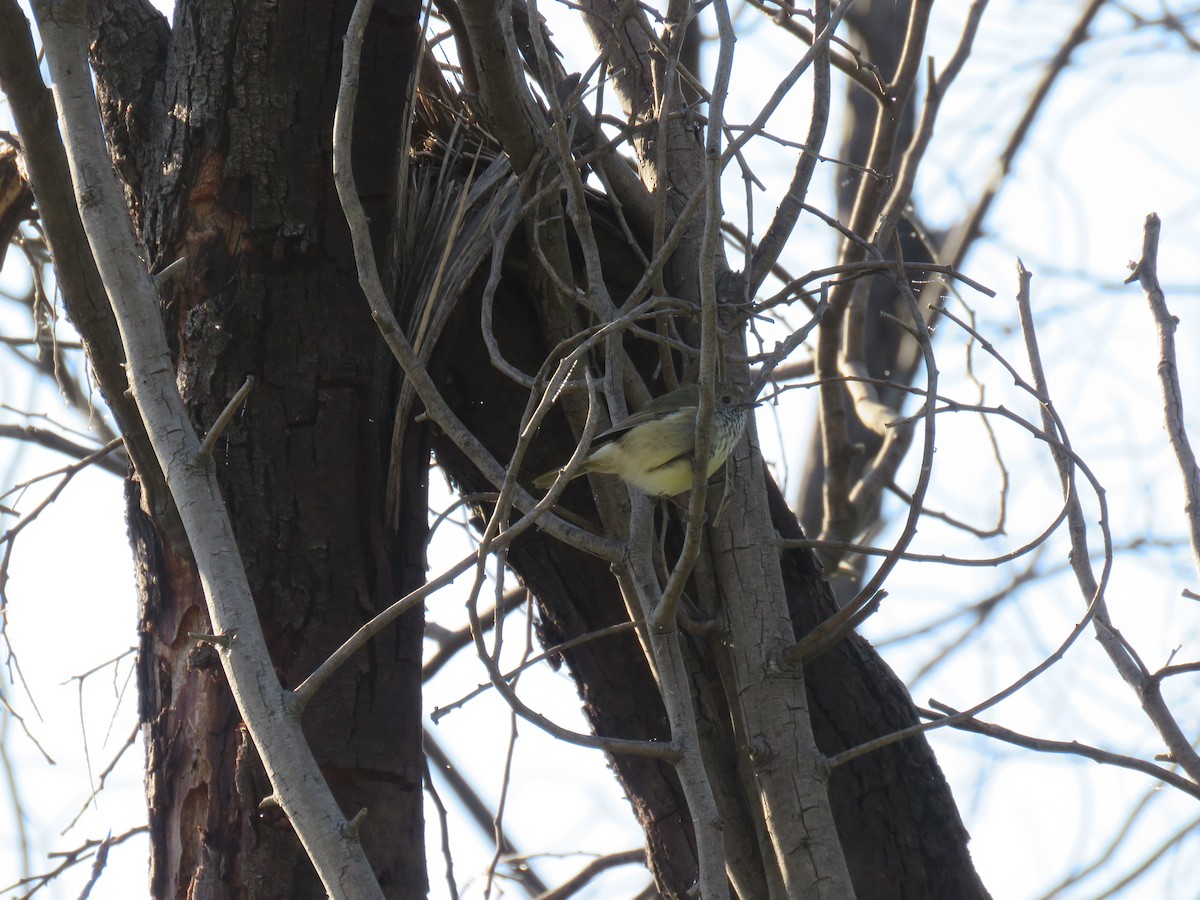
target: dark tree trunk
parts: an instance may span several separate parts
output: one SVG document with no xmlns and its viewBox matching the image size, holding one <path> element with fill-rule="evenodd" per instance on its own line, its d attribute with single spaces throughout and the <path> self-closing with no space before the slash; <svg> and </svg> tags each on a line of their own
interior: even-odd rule
<svg viewBox="0 0 1200 900">
<path fill-rule="evenodd" d="M 855 761 L 832 775 L 829 788 L 838 831 L 858 897 L 874 900 L 972 899 L 988 897 L 972 865 L 966 835 L 948 786 L 926 740 L 917 737 Z M 820 750 L 829 756 L 918 721 L 905 687 L 865 640 L 853 635 L 806 668 L 808 704 Z M 538 597 L 544 643 L 554 644 L 628 619 L 624 606 L 607 566 L 539 533 L 515 542 L 508 561 Z M 637 639 L 629 632 L 580 645 L 564 654 L 596 734 L 630 739 L 663 740 L 669 736 L 664 709 Z M 466 305 L 441 355 L 446 396 L 465 423 L 501 460 L 510 456 L 526 398 L 526 392 L 494 374 L 478 328 L 479 310 Z M 659 762 L 624 755 L 610 760 L 648 837 L 651 866 L 666 896 L 683 897 L 694 882 L 697 864 L 690 817 L 673 769 Z M 509 361 L 535 371 L 545 351 L 530 340 L 537 322 L 530 289 L 519 281 L 502 283 L 496 299 L 496 338 Z M 810 550 L 785 552 L 784 574 L 796 637 L 803 636 L 837 609 L 833 594 Z M 730 717 L 718 690 L 702 691 L 714 747 L 723 748 L 730 758 L 709 757 L 715 779 L 736 782 L 738 746 L 722 739 Z M 526 463 L 531 474 L 566 458 L 575 444 L 563 422 L 548 419 Z M 438 458 L 466 493 L 491 489 L 451 443 L 434 439 Z M 694 637 L 690 643 L 696 683 L 720 684 L 718 637 Z M 771 483 L 772 517 L 781 537 L 801 537 L 800 526 L 776 487 Z M 754 851 L 753 820 L 737 806 L 725 809 L 726 831 L 741 828 Z M 582 480 L 571 486 L 565 501 L 576 513 L 590 515 L 591 493 Z M 527 267 L 512 266 L 513 280 Z"/>
<path fill-rule="evenodd" d="M 215 450 L 223 489 L 279 678 L 293 688 L 361 624 L 425 578 L 427 438 L 418 426 L 409 427 L 398 525 L 392 526 L 384 508 L 395 375 L 357 284 L 347 231 L 331 182 L 331 131 L 345 27 L 352 3 L 184 2 L 169 36 L 146 7 L 115 2 L 104 9 L 95 53 L 114 154 L 131 191 L 143 239 L 156 269 L 182 256 L 188 268 L 164 293 L 167 330 L 177 354 L 178 379 L 199 430 L 205 431 L 248 375 L 257 385 Z M 324 897 L 324 892 L 284 816 L 260 805 L 271 789 L 242 727 L 213 651 L 189 634 L 210 631 L 195 569 L 161 535 L 133 489 L 129 511 L 143 597 L 140 671 L 149 750 L 148 771 L 154 897 Z M 368 808 L 361 832 L 365 849 L 388 897 L 425 897 L 420 682 L 423 616 L 414 610 L 338 673 L 304 712 L 305 733 L 347 817 Z M 387 223 L 401 111 L 416 41 L 418 3 L 378 5 L 364 62 L 357 174 L 376 221 Z"/>
<path fill-rule="evenodd" d="M 926 739 L 918 736 L 863 756 L 832 772 L 828 788 L 841 842 L 859 898 L 918 900 L 922 898 L 988 898 L 967 850 L 968 836 L 944 776 Z M 887 734 L 915 725 L 919 720 L 906 687 L 865 639 L 854 633 L 805 667 L 810 711 L 818 746 L 829 757 Z M 796 636 L 802 637 L 838 610 L 834 595 L 811 550 L 790 550 L 783 553 L 783 569 Z M 776 484 L 768 482 L 772 519 L 780 536 L 786 540 L 805 536 Z"/>
<path fill-rule="evenodd" d="M 188 271 L 166 290 L 164 310 L 185 398 L 203 431 L 249 374 L 258 385 L 216 448 L 223 487 L 279 676 L 294 687 L 363 621 L 424 580 L 426 433 L 403 421 L 402 459 L 390 459 L 396 380 L 359 290 L 344 222 L 330 180 L 330 132 L 348 4 L 183 3 L 169 37 L 144 6 L 118 0 L 107 4 L 95 56 L 117 166 L 127 181 L 148 255 L 157 269 L 182 256 Z M 135 483 L 130 490 L 130 519 L 143 598 L 142 689 L 148 732 L 153 894 L 206 897 L 316 897 L 324 894 L 283 815 L 258 807 L 270 789 L 240 725 L 213 650 L 190 635 L 209 631 L 195 568 L 164 538 Z M 307 710 L 303 719 L 312 747 L 348 817 L 367 806 L 363 843 L 389 897 L 424 897 L 426 886 L 421 818 L 420 681 L 422 617 L 413 612 L 340 672 Z M 927 743 L 916 738 L 832 774 L 831 801 L 856 889 L 863 898 L 983 897 L 956 811 Z M 413 57 L 419 4 L 400 0 L 376 8 L 365 54 L 355 168 L 380 248 L 387 246 L 401 104 Z M 807 674 L 808 705 L 822 752 L 831 754 L 915 721 L 905 690 L 865 642 L 851 638 L 814 663 Z M 429 368 L 461 419 L 501 459 L 508 458 L 527 395 L 494 371 L 479 333 L 479 280 L 463 297 L 434 350 Z M 628 614 L 605 565 L 533 533 L 514 545 L 508 560 L 540 598 L 544 639 L 553 643 L 625 620 Z M 628 633 L 579 646 L 565 655 L 597 734 L 646 740 L 668 737 L 662 703 L 637 640 Z M 665 763 L 622 756 L 613 764 L 648 835 L 652 867 L 665 893 L 683 897 L 695 880 L 697 850 L 675 772 Z M 751 857 L 759 837 L 749 805 L 736 802 L 744 774 L 721 689 L 719 636 L 696 634 L 686 648 L 712 736 L 711 775 L 724 793 L 722 812 Z M 496 334 L 510 362 L 535 372 L 545 357 L 536 291 L 510 276 L 496 294 Z M 783 559 L 795 634 L 804 634 L 833 610 L 833 598 L 810 553 L 793 551 Z M 550 421 L 527 464 L 533 472 L 562 461 L 575 443 L 563 421 Z M 433 435 L 440 460 L 464 491 L 492 490 L 452 444 Z M 797 534 L 798 526 L 776 491 L 773 510 L 777 531 Z M 400 473 L 398 511 L 386 509 L 388 465 Z M 565 503 L 587 514 L 591 498 L 581 481 Z M 538 261 L 519 257 L 509 273 L 537 271 Z M 628 258 L 607 259 L 614 276 L 628 275 Z"/>
</svg>

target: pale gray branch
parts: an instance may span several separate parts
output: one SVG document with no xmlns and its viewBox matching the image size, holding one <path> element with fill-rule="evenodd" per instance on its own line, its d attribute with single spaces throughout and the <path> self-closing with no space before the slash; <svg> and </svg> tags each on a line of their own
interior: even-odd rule
<svg viewBox="0 0 1200 900">
<path fill-rule="evenodd" d="M 76 199 L 89 243 L 120 330 L 134 400 L 180 513 L 192 548 L 215 631 L 234 639 L 218 653 L 232 693 L 279 801 L 329 894 L 351 900 L 383 897 L 361 845 L 346 834 L 347 823 L 332 796 L 306 742 L 298 718 L 288 712 L 289 696 L 275 677 L 237 545 L 212 466 L 199 468 L 192 464 L 201 445 L 179 394 L 159 310 L 154 284 L 137 252 L 129 216 L 107 153 L 87 62 L 86 3 L 38 1 L 35 8 L 51 74 Z"/>
<path fill-rule="evenodd" d="M 1163 394 L 1165 424 L 1169 440 L 1181 472 L 1186 500 L 1184 507 L 1196 573 L 1200 577 L 1200 469 L 1186 430 L 1181 382 L 1179 376 L 1174 335 L 1179 323 L 1167 307 L 1164 293 L 1158 278 L 1157 257 L 1161 221 L 1157 215 L 1152 213 L 1146 217 L 1142 256 L 1129 280 L 1138 279 L 1146 295 L 1158 332 L 1160 357 L 1158 371 Z"/>
</svg>

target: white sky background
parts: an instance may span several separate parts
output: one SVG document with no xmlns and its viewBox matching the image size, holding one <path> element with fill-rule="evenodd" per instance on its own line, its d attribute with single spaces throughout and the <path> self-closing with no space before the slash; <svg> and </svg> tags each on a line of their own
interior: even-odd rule
<svg viewBox="0 0 1200 900">
<path fill-rule="evenodd" d="M 980 328 L 1024 372 L 1015 306 L 1017 256 L 1034 272 L 1034 307 L 1054 398 L 1076 447 L 1105 487 L 1115 541 L 1142 537 L 1176 544 L 1119 555 L 1108 597 L 1114 620 L 1154 670 L 1179 646 L 1178 662 L 1200 659 L 1200 608 L 1178 592 L 1200 586 L 1179 539 L 1184 534 L 1181 485 L 1162 432 L 1154 327 L 1139 287 L 1120 285 L 1141 248 L 1143 218 L 1152 209 L 1164 218 L 1159 270 L 1175 316 L 1185 399 L 1194 436 L 1200 399 L 1199 245 L 1200 55 L 1160 37 L 1129 36 L 1126 17 L 1110 11 L 1056 89 L 985 227 L 993 239 L 979 245 L 964 271 L 999 292 L 995 299 L 966 294 Z M 3 737 L 27 814 L 32 871 L 47 870 L 46 854 L 144 822 L 140 737 L 78 826 L 58 837 L 91 790 L 79 732 L 86 729 L 93 782 L 135 726 L 131 658 L 88 679 L 81 696 L 70 678 L 121 654 L 135 643 L 136 609 L 119 479 L 86 470 L 18 541 L 9 588 L 8 632 L 41 718 L 9 668 L 0 687 L 57 764 L 49 767 L 10 719 Z M 1140 775 L 938 731 L 930 735 L 973 837 L 971 848 L 985 882 L 997 899 L 1041 897 L 1078 860 L 1092 860 L 1117 833 L 1137 798 L 1151 797 L 1117 853 L 1114 873 L 1125 872 L 1167 836 L 1200 815 L 1197 803 Z M 995 0 L 986 15 L 972 60 L 946 99 L 918 190 L 932 227 L 945 226 L 970 202 L 1053 50 L 1078 15 L 1078 4 Z M 533 853 L 640 847 L 642 836 L 598 754 L 554 742 L 522 723 L 507 821 L 516 844 Z M 1053 670 L 983 717 L 1028 734 L 1150 756 L 1161 749 L 1130 692 L 1086 634 Z M 1037 581 L 1017 595 L 961 654 L 915 681 L 914 700 L 923 706 L 931 696 L 962 709 L 994 692 L 1050 654 L 1082 614 L 1084 604 L 1069 575 Z M 1017 569 L 945 569 L 903 564 L 888 582 L 890 596 L 865 630 L 910 685 L 935 651 L 895 636 L 1007 583 Z M 923 524 L 913 551 L 983 556 L 1011 550 L 1037 533 L 1059 508 L 1057 478 L 1046 454 L 1010 426 L 997 424 L 1013 481 L 1007 536 L 980 544 L 933 522 Z M 986 527 L 995 520 L 996 465 L 979 447 L 979 420 L 962 415 L 940 418 L 936 481 L 928 503 Z M 434 726 L 434 734 L 481 790 L 496 798 L 510 717 L 502 702 L 486 695 Z M 766 22 L 740 36 L 728 121 L 746 122 L 796 56 L 794 41 L 776 42 Z M 759 410 L 759 439 L 794 492 L 813 400 L 794 391 L 780 407 Z M 1114 897 L 1200 898 L 1200 843 L 1194 834 L 1152 874 Z M 112 850 L 93 898 L 145 896 L 145 841 L 139 838 Z M 0 402 L 19 409 L 43 409 L 75 428 L 84 427 L 24 367 L 0 363 Z M 522 677 L 521 692 L 561 724 L 584 729 L 567 676 L 536 668 Z M 452 805 L 456 874 L 465 897 L 478 897 L 490 849 Z M 761 234 L 795 159 L 766 144 L 747 153 L 769 192 L 755 196 L 756 231 Z M 795 275 L 834 262 L 828 230 L 803 221 L 784 261 Z M 6 486 L 62 465 L 68 460 L 8 441 L 0 443 L 0 473 Z M 961 341 L 947 322 L 937 346 L 943 393 L 973 401 Z M 462 655 L 427 687 L 427 707 L 447 705 L 486 678 L 469 655 Z M 966 3 L 939 3 L 927 51 L 943 66 L 956 43 Z M 20 875 L 21 864 L 6 784 L 0 787 L 0 888 Z M 993 402 L 1036 417 L 1036 411 L 976 348 L 973 362 Z M 586 69 L 593 50 L 542 0 L 569 71 Z M 1168 697 L 1189 735 L 1200 730 L 1194 675 L 1167 684 Z M 615 872 L 579 897 L 632 897 L 646 878 L 629 867 Z M 448 624 L 461 617 L 462 587 L 433 597 L 429 617 Z M 586 859 L 538 859 L 538 872 L 550 883 L 574 873 Z M 467 538 L 447 525 L 432 561 L 462 557 Z M 801 93 L 771 130 L 806 128 L 808 100 Z M 59 880 L 43 897 L 75 897 L 87 876 L 86 865 Z M 732 168 L 726 184 L 726 213 L 743 221 L 741 180 Z M 814 202 L 829 209 L 835 168 L 821 165 Z M 1040 569 L 1062 568 L 1067 550 L 1057 539 L 1039 557 Z M 0 303 L 1 333 L 26 333 L 11 304 Z M 430 853 L 431 897 L 445 896 L 439 851 Z M 1101 878 L 1057 895 L 1090 899 L 1108 882 Z M 9 262 L 0 287 L 21 291 L 21 265 Z M 507 626 L 506 644 L 518 652 L 524 628 L 518 616 Z M 1098 539 L 1093 500 L 1085 497 L 1094 547 Z M 956 634 L 961 622 L 936 635 L 938 647 Z M 435 849 L 438 829 L 431 812 L 427 832 Z M 22 511 L 33 506 L 37 488 L 19 500 Z M 431 501 L 437 511 L 449 504 L 449 492 Z M 836 121 L 825 150 L 836 149 Z M 0 409 L 0 421 L 23 421 Z M 876 539 L 887 546 L 895 527 Z"/>
</svg>

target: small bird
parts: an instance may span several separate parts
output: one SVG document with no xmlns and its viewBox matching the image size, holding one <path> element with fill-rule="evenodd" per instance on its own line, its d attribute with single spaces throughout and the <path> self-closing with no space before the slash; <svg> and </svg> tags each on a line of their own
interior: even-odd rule
<svg viewBox="0 0 1200 900">
<path fill-rule="evenodd" d="M 629 484 L 651 497 L 672 496 L 688 491 L 692 484 L 692 464 L 698 403 L 698 387 L 691 383 L 655 399 L 644 408 L 595 438 L 589 454 L 573 477 L 590 472 L 616 474 Z M 706 474 L 710 476 L 721 467 L 744 430 L 747 410 L 758 404 L 747 402 L 741 387 L 719 383 L 716 387 L 709 460 Z M 540 489 L 550 488 L 560 471 L 556 468 L 534 479 L 534 485 Z"/>
</svg>

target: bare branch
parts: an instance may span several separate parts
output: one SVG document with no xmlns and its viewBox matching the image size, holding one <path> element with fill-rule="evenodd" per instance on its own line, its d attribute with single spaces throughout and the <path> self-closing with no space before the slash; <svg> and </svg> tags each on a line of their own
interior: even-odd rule
<svg viewBox="0 0 1200 900">
<path fill-rule="evenodd" d="M 909 204 L 921 161 L 932 137 L 942 98 L 957 76 L 968 58 L 988 0 L 974 0 L 969 10 L 961 39 L 950 61 L 940 74 L 936 73 L 932 58 L 928 64 L 926 101 L 921 119 L 905 154 L 890 194 L 880 213 L 879 224 L 874 233 L 873 242 L 885 245 L 890 239 L 903 211 Z"/>
<path fill-rule="evenodd" d="M 1165 424 L 1169 441 L 1181 472 L 1186 500 L 1184 508 L 1196 572 L 1200 577 L 1200 468 L 1186 432 L 1181 382 L 1179 377 L 1174 336 L 1179 320 L 1170 313 L 1158 278 L 1157 259 L 1161 222 L 1157 214 L 1152 213 L 1146 217 L 1142 255 L 1127 283 L 1137 278 L 1145 292 L 1158 332 L 1160 357 L 1158 365 L 1158 372 L 1163 394 Z"/>
<path fill-rule="evenodd" d="M 131 838 L 148 832 L 148 826 L 137 826 L 115 837 L 110 835 L 101 840 L 93 839 L 87 841 L 79 847 L 69 851 L 62 851 L 49 854 L 51 859 L 61 858 L 62 862 L 51 871 L 35 876 L 24 878 L 10 884 L 0 887 L 0 891 L 5 893 L 23 887 L 30 887 L 27 892 L 18 896 L 14 896 L 14 900 L 27 900 L 60 875 L 91 856 L 94 849 L 104 845 L 109 849 Z"/>
<path fill-rule="evenodd" d="M 423 733 L 423 745 L 425 753 L 439 777 L 445 780 L 482 833 L 491 838 L 496 836 L 494 827 L 492 810 L 458 769 L 432 733 L 427 728 Z M 526 865 L 513 867 L 514 877 L 533 894 L 541 894 L 549 889 L 532 868 Z M 522 856 L 507 834 L 501 830 L 497 842 L 503 853 L 516 857 Z"/>
<path fill-rule="evenodd" d="M 1101 764 L 1111 765 L 1147 774 L 1200 800 L 1200 786 L 1167 769 L 1136 758 L 1104 750 L 1074 741 L 1066 742 L 1027 736 L 995 724 L 983 722 L 972 716 L 955 722 L 952 727 L 994 738 L 1009 743 L 1044 753 L 1076 755 Z M 959 710 L 933 700 L 932 705 L 936 711 L 920 710 L 923 716 L 936 722 L 944 716 L 958 716 Z"/>
<path fill-rule="evenodd" d="M 831 55 L 831 61 L 834 66 L 873 96 L 882 97 L 885 89 L 884 79 L 878 68 L 871 62 L 863 58 L 863 54 L 855 47 L 846 41 L 835 36 L 832 40 L 839 50 Z M 796 21 L 795 17 L 781 4 L 779 10 L 773 10 L 765 3 L 760 0 L 747 0 L 749 6 L 771 17 L 772 22 L 808 45 L 814 44 L 814 31 Z"/>
<path fill-rule="evenodd" d="M 360 285 L 370 305 L 375 320 L 389 348 L 423 403 L 429 416 L 456 444 L 480 471 L 497 486 L 504 485 L 507 471 L 465 426 L 446 403 L 405 334 L 393 311 L 381 281 L 363 207 L 358 195 L 351 164 L 353 112 L 357 96 L 361 48 L 373 0 L 359 0 L 347 30 L 341 83 L 334 123 L 334 181 L 351 230 Z M 618 559 L 621 553 L 619 542 L 589 534 L 552 516 L 546 516 L 539 525 L 551 534 L 606 559 Z M 517 489 L 518 504 L 525 510 L 539 506 L 525 491 Z"/>
<path fill-rule="evenodd" d="M 52 99 L 42 80 L 28 24 L 15 0 L 0 0 L 0 80 L 22 139 L 25 160 L 48 241 L 52 248 L 56 275 L 72 319 L 88 349 L 89 358 L 146 489 L 150 505 L 177 552 L 187 558 L 187 542 L 149 440 L 128 389 L 121 338 L 69 187 L 71 178 Z"/>
<path fill-rule="evenodd" d="M 154 286 L 137 253 L 123 195 L 115 179 L 100 128 L 96 100 L 85 61 L 88 41 L 84 2 L 38 3 L 35 7 L 61 120 L 76 199 L 93 253 L 120 328 L 135 403 L 183 519 L 204 587 L 212 624 L 219 633 L 237 635 L 237 641 L 219 655 L 235 699 L 277 795 L 328 892 L 351 899 L 381 897 L 379 886 L 358 842 L 349 840 L 341 831 L 344 820 L 308 748 L 298 718 L 286 714 L 286 695 L 276 680 L 237 545 L 212 467 L 200 471 L 191 465 L 200 445 L 178 390 Z"/>
<path fill-rule="evenodd" d="M 520 65 L 515 46 L 505 38 L 511 34 L 511 17 L 502 22 L 503 6 L 487 0 L 460 0 L 459 7 L 465 26 L 478 79 L 479 100 L 490 130 L 498 137 L 517 174 L 525 173 L 542 152 L 545 125 L 539 125 L 534 115 L 535 105 L 524 80 L 519 77 Z"/>
<path fill-rule="evenodd" d="M 1089 0 L 1076 23 L 1052 59 L 1047 63 L 1045 71 L 1021 117 L 1000 154 L 992 177 L 972 208 L 942 245 L 938 254 L 939 260 L 954 265 L 961 264 L 969 247 L 976 237 L 1010 171 L 1013 164 L 1052 89 L 1069 65 L 1074 52 L 1089 39 L 1092 22 L 1109 0 Z"/>
<path fill-rule="evenodd" d="M 646 850 L 640 848 L 622 852 L 609 854 L 599 857 L 591 862 L 570 879 L 555 889 L 539 895 L 535 900 L 566 900 L 577 893 L 603 872 L 618 866 L 645 863 Z"/>
<path fill-rule="evenodd" d="M 128 474 L 128 461 L 119 454 L 113 455 L 121 443 L 110 444 L 102 456 L 96 457 L 96 449 L 79 444 L 66 438 L 54 431 L 34 426 L 23 426 L 0 424 L 0 437 L 29 442 L 80 460 L 87 458 L 98 468 L 122 478 Z"/>
<path fill-rule="evenodd" d="M 1094 615 L 1094 601 L 1093 607 L 1089 607 L 1081 621 L 1075 625 L 1053 653 L 1046 657 L 1036 666 L 998 692 L 968 709 L 933 721 L 916 725 L 885 735 L 842 752 L 829 759 L 828 764 L 832 770 L 865 755 L 897 742 L 923 733 L 937 727 L 950 726 L 973 717 L 1016 693 L 1040 676 L 1063 658 L 1066 652 L 1087 629 Z"/>
<path fill-rule="evenodd" d="M 769 226 L 746 274 L 748 296 L 753 297 L 776 263 L 793 229 L 805 202 L 824 140 L 828 123 L 831 88 L 829 39 L 835 26 L 829 23 L 826 7 L 818 5 L 824 20 L 818 25 L 825 39 L 818 41 L 815 33 L 811 40 L 814 66 L 813 97 L 813 109 L 803 151 L 797 161 L 791 184 L 779 205 L 774 219 Z M 839 9 L 839 14 L 844 14 L 851 4 L 845 2 Z M 754 133 L 752 127 L 746 134 Z"/>
<path fill-rule="evenodd" d="M 213 451 L 222 434 L 235 414 L 239 411 L 255 384 L 254 376 L 247 376 L 246 380 L 229 401 L 205 436 L 197 453 L 194 464 L 200 466 L 206 466 L 211 464 Z"/>
<path fill-rule="evenodd" d="M 1100 579 L 1093 572 L 1087 538 L 1086 525 L 1074 482 L 1074 469 L 1063 449 L 1052 448 L 1064 495 L 1068 500 L 1068 530 L 1071 541 L 1071 564 L 1081 591 L 1088 600 L 1088 609 L 1094 611 L 1096 637 L 1121 677 L 1135 692 L 1147 716 L 1159 732 L 1175 760 L 1194 781 L 1200 782 L 1200 757 L 1168 708 L 1162 696 L 1159 682 L 1155 680 L 1111 622 L 1105 601 L 1105 593 L 1113 561 L 1113 553 L 1108 510 L 1104 492 L 1093 482 L 1100 511 L 1099 524 L 1103 540 L 1104 556 Z M 1030 298 L 1031 274 L 1018 262 L 1021 285 L 1017 295 L 1018 309 L 1035 388 L 1040 401 L 1044 427 L 1058 432 L 1067 446 L 1065 432 L 1051 401 L 1034 328 Z"/>
</svg>

